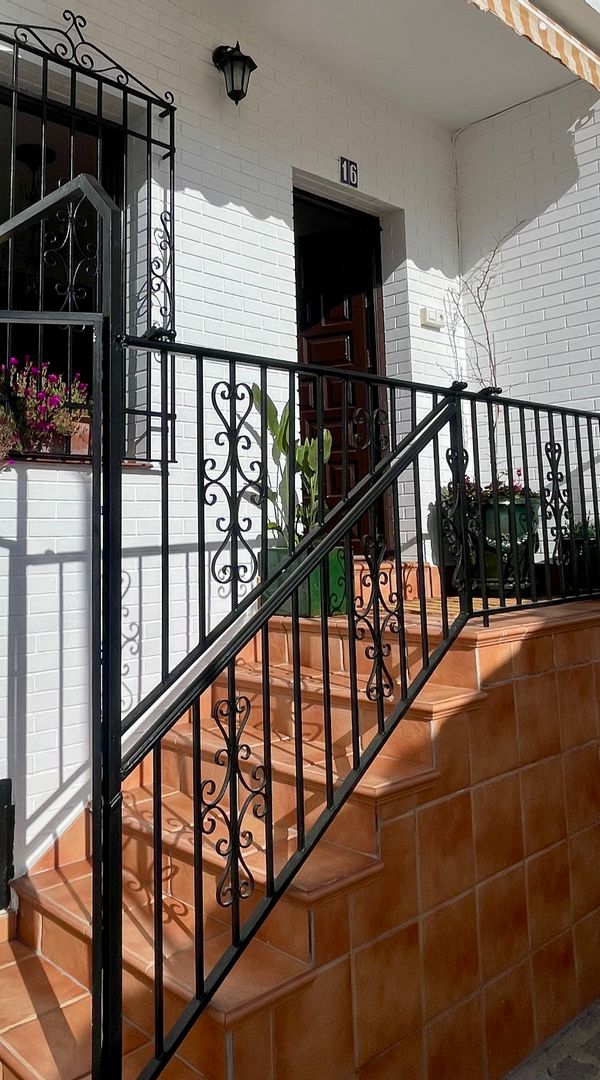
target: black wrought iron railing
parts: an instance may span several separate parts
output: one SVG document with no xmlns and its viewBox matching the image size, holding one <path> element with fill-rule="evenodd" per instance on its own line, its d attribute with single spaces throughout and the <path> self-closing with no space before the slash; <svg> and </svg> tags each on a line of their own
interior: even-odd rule
<svg viewBox="0 0 600 1080">
<path fill-rule="evenodd" d="M 144 836 L 154 873 L 144 886 L 152 919 L 154 1054 L 139 1076 L 146 1080 L 159 1076 L 469 619 L 528 605 L 537 606 L 600 595 L 598 462 L 600 423 L 596 414 L 504 398 L 498 392 L 468 393 L 460 383 L 446 389 L 193 347 L 152 344 L 162 365 L 159 439 L 161 470 L 146 476 L 135 500 L 124 485 L 122 505 L 105 507 L 108 515 L 132 520 L 139 504 L 144 527 L 110 552 L 105 569 L 115 587 L 126 567 L 128 592 L 124 655 L 114 634 L 107 642 L 112 678 L 131 682 L 136 661 L 138 702 L 122 720 L 105 714 L 106 736 L 120 745 L 121 773 L 105 810 L 104 978 L 120 1004 L 122 963 L 123 837 Z M 121 1057 L 120 1026 L 106 1022 L 94 1035 L 102 1044 L 102 1065 L 118 1075 Z M 169 935 L 174 897 L 185 941 L 174 962 Z M 184 748 L 190 764 L 173 779 L 173 755 Z M 186 866 L 193 893 L 179 898 L 177 880 Z M 144 339 L 123 338 L 124 352 L 149 349 Z M 143 807 L 136 802 L 135 779 L 145 780 Z M 413 593 L 403 586 L 406 564 L 411 565 Z M 114 444 L 112 469 L 120 472 L 120 453 Z M 149 570 L 145 577 L 143 553 L 147 543 Z M 283 803 L 281 774 L 288 776 Z"/>
</svg>

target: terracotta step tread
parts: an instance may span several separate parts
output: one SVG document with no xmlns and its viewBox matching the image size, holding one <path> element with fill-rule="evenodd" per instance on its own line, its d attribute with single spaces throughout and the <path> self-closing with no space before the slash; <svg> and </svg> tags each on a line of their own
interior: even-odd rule
<svg viewBox="0 0 600 1080">
<path fill-rule="evenodd" d="M 276 998 L 312 977 L 310 966 L 255 937 L 211 1002 L 210 1010 L 227 1018 L 228 1023 Z M 163 949 L 165 986 L 186 1000 L 193 996 L 195 975 L 194 908 L 182 901 L 163 894 Z M 20 898 L 68 927 L 80 937 L 91 940 L 91 907 L 92 885 L 91 874 L 66 883 L 38 887 L 35 875 L 18 879 L 13 886 Z M 153 935 L 154 907 L 151 895 L 142 889 L 133 874 L 125 871 L 123 909 L 123 957 L 127 965 L 151 981 L 154 967 Z M 223 955 L 231 940 L 228 925 L 210 916 L 204 919 L 205 969 L 207 975 Z M 224 910 L 223 919 L 228 918 L 228 911 Z"/>
<path fill-rule="evenodd" d="M 325 840 L 320 842 L 299 871 L 289 889 L 287 895 L 304 903 L 310 903 L 339 889 L 366 879 L 381 870 L 382 864 L 378 859 Z M 173 850 L 185 860 L 191 861 L 194 853 L 194 834 L 192 825 L 193 805 L 191 796 L 178 792 L 173 792 L 163 800 L 163 846 Z M 249 814 L 244 824 L 253 834 L 253 842 L 244 850 L 244 861 L 251 867 L 254 879 L 262 885 L 266 880 L 263 824 Z M 151 802 L 148 789 L 140 789 L 134 809 L 124 811 L 123 821 L 126 832 L 137 832 L 150 837 L 152 832 Z M 224 860 L 217 850 L 219 841 L 228 839 L 225 827 L 219 814 L 215 819 L 215 827 L 212 833 L 203 837 L 203 862 L 220 872 L 224 869 Z M 296 848 L 294 837 L 290 836 L 288 840 L 281 840 L 274 844 L 274 866 L 277 874 Z"/>
<path fill-rule="evenodd" d="M 435 781 L 439 776 L 439 771 L 426 764 L 389 755 L 382 751 L 377 756 L 367 772 L 355 789 L 355 794 L 369 798 L 381 798 L 409 788 L 419 789 Z M 293 740 L 288 736 L 273 733 L 271 748 L 273 778 L 294 783 L 296 774 L 295 747 Z M 320 737 L 313 742 L 307 739 L 303 742 L 304 779 L 307 787 L 324 788 L 326 775 L 323 743 Z M 184 721 L 165 736 L 163 740 L 164 747 L 188 755 L 192 754 L 192 736 L 189 723 Z M 339 779 L 345 778 L 352 769 L 349 749 L 345 746 L 334 747 L 334 774 Z M 262 738 L 260 733 L 253 733 L 252 729 L 247 728 L 243 740 L 256 754 L 250 757 L 245 765 L 250 770 L 262 761 Z M 202 757 L 214 759 L 214 755 L 223 748 L 223 741 L 211 731 L 202 730 Z"/>
<path fill-rule="evenodd" d="M 474 705 L 486 699 L 486 693 L 466 687 L 426 683 L 406 713 L 411 718 L 429 718 L 434 714 L 456 711 L 469 705 Z M 323 695 L 323 676 L 321 671 L 303 665 L 300 686 L 303 699 L 321 699 Z M 243 687 L 254 686 L 262 687 L 262 665 L 258 662 L 244 660 L 236 665 L 236 682 L 238 690 Z M 279 663 L 270 666 L 270 690 L 284 690 L 290 693 L 291 701 L 294 684 L 293 666 L 289 664 Z M 330 686 L 332 700 L 348 701 L 350 697 L 350 675 L 343 671 L 330 672 Z M 359 694 L 365 695 L 366 677 L 359 675 L 357 681 Z M 374 707 L 364 696 L 359 703 L 363 706 Z"/>
<path fill-rule="evenodd" d="M 89 1077 L 91 1050 L 91 999 L 88 990 L 50 961 L 15 941 L 9 943 L 15 959 L 8 963 L 8 950 L 0 949 L 0 1061 L 20 1080 L 78 1080 Z M 123 1027 L 124 1049 L 124 1079 L 134 1080 L 153 1051 L 146 1035 L 125 1020 Z M 178 1060 L 170 1073 L 172 1080 L 177 1076 L 183 1080 L 203 1080 L 200 1074 Z"/>
</svg>

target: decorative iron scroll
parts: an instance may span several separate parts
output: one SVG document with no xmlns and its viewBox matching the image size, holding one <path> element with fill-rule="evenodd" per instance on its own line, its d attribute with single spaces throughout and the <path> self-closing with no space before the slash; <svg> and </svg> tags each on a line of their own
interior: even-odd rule
<svg viewBox="0 0 600 1080">
<path fill-rule="evenodd" d="M 391 654 L 392 646 L 386 635 L 392 634 L 398 636 L 401 650 L 406 649 L 401 608 L 402 599 L 399 590 L 400 572 L 393 579 L 394 569 L 391 561 L 386 568 L 383 564 L 386 552 L 386 542 L 382 534 L 364 536 L 361 541 L 361 550 L 368 567 L 360 573 L 360 587 L 354 600 L 354 632 L 357 641 L 368 641 L 365 651 L 366 657 L 372 664 L 365 691 L 368 699 L 372 701 L 394 697 L 396 690 L 396 682 L 387 662 Z"/>
<path fill-rule="evenodd" d="M 369 410 L 361 407 L 354 410 L 351 420 L 353 439 L 350 443 L 354 449 L 363 450 L 373 447 L 382 453 L 390 447 L 388 416 L 386 410 L 379 408 Z"/>
<path fill-rule="evenodd" d="M 567 565 L 570 561 L 570 553 L 566 544 L 570 536 L 570 524 L 572 520 L 572 510 L 569 499 L 568 490 L 565 484 L 565 475 L 560 466 L 563 451 L 559 442 L 546 442 L 545 447 L 545 452 L 550 468 L 545 477 L 549 481 L 550 487 L 544 487 L 542 494 L 543 508 L 547 521 L 553 520 L 554 524 L 550 527 L 550 533 L 554 541 L 554 548 L 552 559 L 555 565 Z"/>
<path fill-rule="evenodd" d="M 84 196 L 78 201 L 55 213 L 55 220 L 63 230 L 61 235 L 58 230 L 46 231 L 44 237 L 43 257 L 45 265 L 50 269 L 58 269 L 62 279 L 54 283 L 54 289 L 61 302 L 60 310 L 80 310 L 79 304 L 86 297 L 86 288 L 82 281 L 87 277 L 92 285 L 98 277 L 97 245 L 82 238 L 81 234 L 88 226 L 88 219 L 81 211 L 82 206 L 86 200 Z"/>
<path fill-rule="evenodd" d="M 122 661 L 121 666 L 121 705 L 123 714 L 127 713 L 134 703 L 134 697 L 133 692 L 127 681 L 131 670 L 130 659 L 138 656 L 140 651 L 140 630 L 139 623 L 130 620 L 130 606 L 126 599 L 132 585 L 131 572 L 123 571 L 121 577 L 122 592 L 121 597 L 121 621 L 122 625 L 121 652 Z"/>
<path fill-rule="evenodd" d="M 211 393 L 212 404 L 218 418 L 223 424 L 223 429 L 217 432 L 214 439 L 216 446 L 224 451 L 224 460 L 217 461 L 216 457 L 207 458 L 204 463 L 205 486 L 205 504 L 214 507 L 218 502 L 226 507 L 226 513 L 216 518 L 216 529 L 224 537 L 210 562 L 212 578 L 219 584 L 251 584 L 258 572 L 258 559 L 247 539 L 253 524 L 252 518 L 242 511 L 243 502 L 258 505 L 262 489 L 263 467 L 259 459 L 243 460 L 253 445 L 249 433 L 242 430 L 253 407 L 252 389 L 245 383 L 232 384 L 220 380 L 214 386 Z"/>
<path fill-rule="evenodd" d="M 454 560 L 452 583 L 459 594 L 465 591 L 467 580 L 467 568 L 468 552 L 466 548 L 469 539 L 463 535 L 463 523 L 461 519 L 460 492 L 461 460 L 457 448 L 451 447 L 446 450 L 446 459 L 452 478 L 448 485 L 448 499 L 441 500 L 441 521 L 442 533 L 447 552 Z M 462 449 L 462 473 L 463 477 L 468 465 L 468 452 Z M 467 523 L 468 532 L 475 533 L 478 521 L 473 517 Z M 463 520 L 467 521 L 466 507 Z"/>
<path fill-rule="evenodd" d="M 246 775 L 242 763 L 250 759 L 252 752 L 249 744 L 243 741 L 244 731 L 250 715 L 251 707 L 248 697 L 241 695 L 220 700 L 213 706 L 212 715 L 223 737 L 224 745 L 214 755 L 214 763 L 225 770 L 221 785 L 209 777 L 201 783 L 201 826 L 203 835 L 211 837 L 220 827 L 225 829 L 225 834 L 217 839 L 214 850 L 225 860 L 225 868 L 217 884 L 216 900 L 223 907 L 230 907 L 235 901 L 249 898 L 254 891 L 255 880 L 247 864 L 245 854 L 252 846 L 254 839 L 253 831 L 244 824 L 249 813 L 257 820 L 264 820 L 267 812 L 267 768 L 260 762 Z"/>
<path fill-rule="evenodd" d="M 119 86 L 138 91 L 167 106 L 171 106 L 175 100 L 171 91 L 166 91 L 161 95 L 149 88 L 144 82 L 127 70 L 98 46 L 86 39 L 83 32 L 87 24 L 86 18 L 66 8 L 63 13 L 63 18 L 67 24 L 65 29 L 50 26 L 0 22 L 0 33 L 15 42 L 43 52 L 62 61 L 69 63 L 85 72 L 91 72 L 108 80 Z"/>
</svg>

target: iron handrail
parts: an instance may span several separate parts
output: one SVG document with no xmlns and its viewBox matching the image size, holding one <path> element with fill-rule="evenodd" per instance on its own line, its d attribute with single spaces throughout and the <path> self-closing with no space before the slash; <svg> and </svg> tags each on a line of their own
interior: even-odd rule
<svg viewBox="0 0 600 1080">
<path fill-rule="evenodd" d="M 434 395 L 456 396 L 460 400 L 471 402 L 489 401 L 494 404 L 543 412 L 550 411 L 565 415 L 596 419 L 600 417 L 598 411 L 573 408 L 567 406 L 505 396 L 499 388 L 486 388 L 477 392 L 460 388 L 466 384 L 457 383 L 449 387 L 402 379 L 392 376 L 361 372 L 357 375 L 354 371 L 318 365 L 314 365 L 276 358 L 188 344 L 124 334 L 119 336 L 119 344 L 124 348 L 155 352 L 243 364 L 306 375 L 324 379 L 331 378 L 346 382 L 358 382 L 375 387 L 403 388 L 412 392 Z M 491 393 L 491 389 L 496 389 L 498 393 Z"/>
<path fill-rule="evenodd" d="M 178 719 L 219 676 L 240 651 L 250 642 L 268 621 L 319 566 L 325 558 L 349 533 L 365 512 L 375 505 L 383 494 L 416 459 L 423 450 L 457 414 L 458 407 L 456 401 L 444 401 L 434 408 L 424 419 L 402 442 L 386 460 L 375 479 L 371 475 L 355 488 L 346 501 L 341 519 L 336 524 L 326 523 L 312 536 L 307 538 L 302 550 L 298 548 L 287 565 L 282 582 L 262 603 L 255 615 L 224 643 L 222 650 L 168 707 L 161 716 L 122 758 L 121 775 L 123 781 L 161 740 Z M 220 635 L 224 632 L 220 626 Z"/>
</svg>

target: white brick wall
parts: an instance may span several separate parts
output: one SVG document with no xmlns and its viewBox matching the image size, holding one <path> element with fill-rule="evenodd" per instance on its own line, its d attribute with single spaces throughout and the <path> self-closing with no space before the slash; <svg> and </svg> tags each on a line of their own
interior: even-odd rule
<svg viewBox="0 0 600 1080">
<path fill-rule="evenodd" d="M 420 329 L 419 310 L 425 303 L 440 306 L 457 269 L 454 169 L 450 133 L 432 123 L 398 111 L 311 63 L 311 58 L 269 39 L 269 31 L 244 13 L 243 27 L 206 0 L 89 4 L 78 7 L 89 18 L 88 35 L 151 86 L 173 89 L 178 107 L 176 226 L 178 327 L 180 341 L 294 359 L 296 336 L 292 183 L 337 197 L 352 198 L 337 183 L 340 154 L 360 161 L 361 191 L 356 204 L 381 215 L 387 364 L 390 373 L 445 383 L 452 363 L 447 335 Z M 0 700 L 0 769 L 14 776 L 18 797 L 17 871 L 28 865 L 87 795 L 89 746 L 89 479 L 84 469 L 21 465 L 0 476 L 2 534 L 1 633 L 8 674 Z M 126 475 L 126 568 L 134 574 L 127 598 L 126 636 L 142 623 L 142 654 L 125 648 L 134 698 L 155 678 L 158 664 L 156 631 L 161 610 L 157 599 L 158 477 L 137 472 Z M 172 564 L 177 570 L 170 612 L 174 655 L 183 653 L 197 633 L 195 600 L 193 463 L 184 448 L 171 476 L 172 514 Z M 237 110 L 226 97 L 222 80 L 211 61 L 213 48 L 238 37 L 258 63 L 248 97 Z M 62 2 L 3 3 L 3 19 L 61 25 Z M 138 569 L 143 564 L 143 606 L 141 613 Z M 180 398 L 180 420 L 184 424 L 185 397 Z"/>
<path fill-rule="evenodd" d="M 498 239 L 522 221 L 515 235 L 503 245 L 488 308 L 496 345 L 500 384 L 508 394 L 597 410 L 600 405 L 598 358 L 600 351 L 600 315 L 598 305 L 598 284 L 600 280 L 600 98 L 588 84 L 580 82 L 473 126 L 457 138 L 457 162 L 463 273 L 467 273 Z"/>
</svg>

